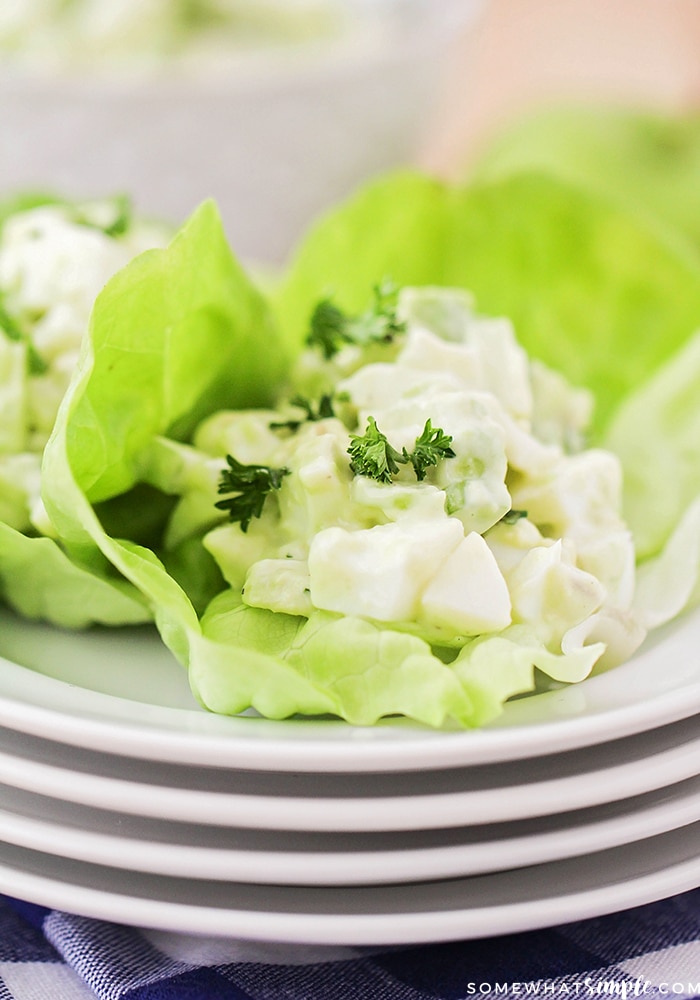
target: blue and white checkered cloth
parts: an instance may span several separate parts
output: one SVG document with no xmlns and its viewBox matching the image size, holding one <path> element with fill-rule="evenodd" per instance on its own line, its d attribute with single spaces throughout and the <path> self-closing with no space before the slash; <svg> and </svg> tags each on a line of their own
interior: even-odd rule
<svg viewBox="0 0 700 1000">
<path fill-rule="evenodd" d="M 359 949 L 322 949 L 228 941 L 141 930 L 71 915 L 0 897 L 0 1000 L 217 1000 L 483 1000 L 587 998 L 646 998 L 650 1000 L 698 1000 L 700 996 L 700 893 L 698 889 L 673 898 L 612 915 L 549 929 L 479 940 L 369 952 Z"/>
</svg>

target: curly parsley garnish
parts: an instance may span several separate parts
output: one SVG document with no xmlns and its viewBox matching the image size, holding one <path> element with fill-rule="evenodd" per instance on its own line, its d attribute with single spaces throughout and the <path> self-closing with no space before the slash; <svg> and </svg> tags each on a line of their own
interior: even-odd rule
<svg viewBox="0 0 700 1000">
<path fill-rule="evenodd" d="M 230 455 L 225 457 L 229 468 L 222 471 L 218 487 L 218 494 L 237 494 L 214 503 L 218 509 L 227 510 L 231 521 L 240 523 L 242 531 L 246 532 L 253 517 L 260 518 L 268 494 L 280 488 L 284 477 L 291 471 L 286 468 L 273 468 L 261 465 L 243 465 Z"/>
<path fill-rule="evenodd" d="M 425 477 L 426 471 L 429 467 L 436 466 L 442 459 L 455 457 L 455 453 L 451 446 L 452 436 L 444 433 L 441 428 L 433 428 L 429 417 L 421 434 L 416 440 L 413 451 L 409 454 L 404 450 L 404 454 L 411 463 L 417 479 L 421 482 Z"/>
<path fill-rule="evenodd" d="M 421 481 L 425 478 L 426 470 L 445 458 L 455 457 L 455 453 L 451 447 L 452 437 L 439 428 L 433 428 L 430 417 L 427 421 L 420 436 L 416 438 L 413 450 L 409 453 L 404 447 L 400 452 L 392 446 L 384 434 L 380 431 L 374 418 L 370 416 L 364 435 L 352 435 L 348 452 L 351 458 L 350 468 L 357 475 L 363 475 L 381 482 L 390 483 L 394 475 L 398 474 L 400 465 L 412 464 L 417 479 Z"/>
<path fill-rule="evenodd" d="M 400 464 L 405 464 L 407 460 L 404 453 L 400 452 L 393 448 L 384 434 L 378 428 L 375 420 L 371 415 L 368 419 L 367 429 L 364 435 L 351 435 L 351 442 L 347 452 L 351 456 L 350 469 L 357 475 L 363 475 L 381 482 L 391 483 L 392 475 L 398 474 Z"/>
<path fill-rule="evenodd" d="M 390 282 L 386 281 L 374 287 L 373 292 L 374 297 L 372 305 L 363 313 L 358 316 L 349 316 L 328 299 L 320 301 L 313 312 L 310 323 L 310 329 L 306 342 L 308 346 L 319 348 L 326 360 L 330 359 L 346 344 L 365 346 L 374 343 L 391 343 L 397 336 L 405 331 L 406 324 L 398 319 L 396 312 L 397 288 Z"/>
<path fill-rule="evenodd" d="M 269 424 L 271 430 L 289 430 L 294 434 L 302 424 L 309 422 L 315 422 L 335 416 L 331 394 L 323 394 L 315 408 L 313 403 L 305 397 L 297 395 L 290 398 L 289 404 L 303 411 L 305 415 L 299 419 L 292 419 L 285 421 L 276 421 Z"/>
</svg>

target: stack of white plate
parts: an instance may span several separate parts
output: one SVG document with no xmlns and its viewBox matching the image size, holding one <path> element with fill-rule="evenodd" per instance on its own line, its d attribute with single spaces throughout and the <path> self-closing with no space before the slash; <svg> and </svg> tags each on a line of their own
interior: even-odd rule
<svg viewBox="0 0 700 1000">
<path fill-rule="evenodd" d="M 269 721 L 254 717 L 222 718 L 205 713 L 193 702 L 184 673 L 149 629 L 68 634 L 1 613 L 0 634 L 0 892 L 52 907 L 148 927 L 250 939 L 321 944 L 399 944 L 483 936 L 560 923 L 637 905 L 700 885 L 700 613 L 694 612 L 659 633 L 628 664 L 576 686 L 510 703 L 497 725 L 475 732 L 427 730 L 397 719 L 363 730 L 332 720 Z"/>
</svg>

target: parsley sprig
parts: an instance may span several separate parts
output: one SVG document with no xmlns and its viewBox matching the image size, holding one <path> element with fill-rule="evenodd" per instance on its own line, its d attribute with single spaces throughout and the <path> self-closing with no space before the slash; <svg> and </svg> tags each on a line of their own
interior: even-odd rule
<svg viewBox="0 0 700 1000">
<path fill-rule="evenodd" d="M 399 464 L 406 464 L 405 452 L 400 452 L 393 448 L 386 437 L 379 429 L 374 418 L 369 416 L 367 429 L 363 435 L 351 435 L 348 453 L 351 458 L 350 467 L 354 474 L 363 475 L 381 482 L 390 483 L 393 475 L 399 473 Z"/>
<path fill-rule="evenodd" d="M 406 324 L 398 319 L 396 311 L 397 289 L 390 281 L 384 281 L 373 288 L 373 302 L 365 312 L 357 316 L 348 315 L 328 299 L 320 301 L 312 314 L 309 333 L 306 342 L 308 346 L 319 348 L 326 360 L 331 359 L 346 344 L 365 346 L 374 343 L 390 343 L 406 329 Z"/>
<path fill-rule="evenodd" d="M 429 417 L 421 434 L 416 438 L 413 450 L 409 453 L 405 447 L 400 452 L 392 446 L 385 435 L 379 430 L 375 417 L 368 417 L 367 429 L 363 435 L 352 435 L 348 452 L 351 458 L 350 468 L 357 475 L 363 475 L 381 482 L 390 483 L 393 476 L 398 475 L 400 465 L 411 464 L 418 481 L 424 480 L 427 469 L 438 464 L 442 459 L 455 457 L 455 452 L 451 447 L 452 437 L 440 428 L 434 428 Z"/>
<path fill-rule="evenodd" d="M 261 465 L 243 465 L 230 455 L 226 455 L 226 460 L 229 468 L 222 471 L 218 487 L 218 494 L 235 494 L 215 503 L 216 508 L 228 511 L 231 522 L 240 522 L 242 531 L 246 533 L 252 518 L 260 518 L 268 494 L 280 488 L 284 477 L 291 471 L 286 468 L 273 468 Z"/>
<path fill-rule="evenodd" d="M 314 403 L 299 394 L 290 398 L 289 404 L 303 411 L 304 416 L 299 419 L 292 419 L 285 421 L 276 421 L 269 424 L 271 430 L 288 430 L 294 433 L 306 422 L 315 422 L 335 416 L 331 394 L 323 394 L 314 408 Z"/>
<path fill-rule="evenodd" d="M 421 434 L 416 440 L 413 451 L 409 454 L 404 450 L 404 454 L 411 463 L 417 479 L 421 482 L 425 477 L 427 469 L 438 464 L 442 459 L 455 457 L 455 453 L 451 446 L 452 436 L 444 433 L 441 428 L 433 428 L 431 420 L 429 417 Z"/>
</svg>

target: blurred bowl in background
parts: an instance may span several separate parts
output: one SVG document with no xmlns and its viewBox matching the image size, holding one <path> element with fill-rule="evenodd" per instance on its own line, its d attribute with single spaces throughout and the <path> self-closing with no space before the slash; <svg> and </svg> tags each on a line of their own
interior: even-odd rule
<svg viewBox="0 0 700 1000">
<path fill-rule="evenodd" d="M 189 58 L 150 66 L 124 61 L 117 69 L 81 66 L 74 71 L 49 60 L 25 66 L 6 60 L 0 74 L 0 124 L 4 147 L 0 165 L 0 197 L 27 190 L 49 191 L 80 198 L 123 192 L 131 195 L 140 211 L 179 223 L 205 197 L 217 199 L 231 243 L 239 257 L 272 265 L 282 261 L 301 232 L 317 214 L 373 174 L 412 162 L 439 94 L 443 68 L 454 41 L 475 23 L 483 0 L 345 0 L 349 15 L 342 30 L 291 44 L 249 49 L 227 60 L 224 48 L 203 50 Z"/>
</svg>

